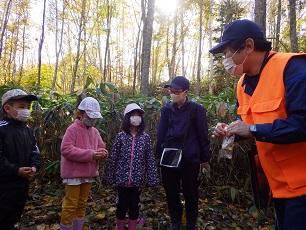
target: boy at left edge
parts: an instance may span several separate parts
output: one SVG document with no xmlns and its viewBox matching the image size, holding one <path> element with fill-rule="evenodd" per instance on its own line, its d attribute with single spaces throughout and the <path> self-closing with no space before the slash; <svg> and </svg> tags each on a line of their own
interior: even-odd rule
<svg viewBox="0 0 306 230">
<path fill-rule="evenodd" d="M 26 124 L 31 114 L 30 110 L 31 102 L 37 100 L 36 96 L 28 94 L 22 90 L 18 89 L 13 89 L 6 92 L 2 97 L 2 106 L 0 110 L 0 195 L 0 225 L 2 230 L 10 230 L 14 229 L 14 225 L 18 222 L 23 212 L 28 195 L 30 181 L 36 173 L 39 168 L 40 162 L 39 157 L 40 153 L 36 141 L 34 134 L 33 129 L 27 126 Z"/>
</svg>

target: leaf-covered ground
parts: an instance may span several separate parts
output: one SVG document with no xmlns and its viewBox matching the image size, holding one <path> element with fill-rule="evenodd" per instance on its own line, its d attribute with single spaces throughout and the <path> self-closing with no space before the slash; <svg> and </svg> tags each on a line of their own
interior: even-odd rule
<svg viewBox="0 0 306 230">
<path fill-rule="evenodd" d="M 199 208 L 198 229 L 244 229 L 251 229 L 268 230 L 273 229 L 273 208 L 271 207 L 264 211 L 258 211 L 252 207 L 252 200 L 247 196 L 240 195 L 234 202 L 230 199 L 230 195 L 225 192 L 227 188 L 210 187 L 204 183 L 200 186 L 199 195 Z M 26 230 L 54 230 L 59 228 L 62 200 L 64 196 L 64 187 L 59 179 L 50 180 L 36 179 L 31 186 L 29 200 L 25 208 L 24 213 L 18 225 L 17 229 Z M 96 183 L 93 187 L 87 204 L 86 223 L 84 230 L 89 229 L 94 230 L 111 229 L 115 229 L 115 210 L 116 192 L 114 187 L 102 185 L 102 183 Z M 152 229 L 169 229 L 170 218 L 167 211 L 167 205 L 164 190 L 162 186 L 156 189 L 146 188 L 142 191 L 141 203 L 142 201 L 141 211 Z M 183 216 L 183 225 L 185 220 Z"/>
</svg>

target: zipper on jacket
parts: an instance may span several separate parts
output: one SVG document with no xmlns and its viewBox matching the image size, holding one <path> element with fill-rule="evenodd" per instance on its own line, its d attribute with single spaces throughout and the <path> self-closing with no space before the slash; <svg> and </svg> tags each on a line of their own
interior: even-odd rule
<svg viewBox="0 0 306 230">
<path fill-rule="evenodd" d="M 129 175 L 128 186 L 130 186 L 131 179 L 132 173 L 132 166 L 134 155 L 134 149 L 135 135 L 132 135 L 132 149 L 130 163 L 130 168 Z"/>
<path fill-rule="evenodd" d="M 87 134 L 89 139 L 88 138 L 89 142 L 90 142 L 91 138 L 89 130 L 89 127 L 86 127 Z M 93 175 L 92 172 L 93 169 L 91 164 L 90 171 L 90 175 Z M 89 143 L 89 144 L 90 144 L 91 143 Z"/>
</svg>

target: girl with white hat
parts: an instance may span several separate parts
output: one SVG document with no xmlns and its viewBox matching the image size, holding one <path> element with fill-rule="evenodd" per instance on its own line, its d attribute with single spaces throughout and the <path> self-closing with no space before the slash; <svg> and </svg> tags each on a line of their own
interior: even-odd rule
<svg viewBox="0 0 306 230">
<path fill-rule="evenodd" d="M 145 127 L 145 123 L 143 118 L 144 110 L 140 108 L 137 104 L 133 103 L 127 106 L 124 112 L 124 119 L 122 125 L 122 131 L 116 136 L 110 156 L 107 177 L 108 184 L 114 184 L 117 186 L 118 198 L 116 206 L 117 230 L 125 230 L 125 223 L 126 213 L 128 212 L 129 217 L 128 228 L 130 230 L 135 230 L 138 223 L 142 224 L 143 220 L 140 217 L 139 211 L 140 207 L 140 196 L 142 189 L 146 184 L 146 181 L 150 187 L 157 187 L 159 183 L 157 169 L 150 136 L 144 131 Z"/>
<path fill-rule="evenodd" d="M 86 208 L 86 204 L 91 187 L 98 173 L 99 160 L 104 160 L 108 157 L 108 152 L 105 148 L 105 145 L 98 130 L 93 127 L 96 119 L 101 118 L 99 102 L 91 97 L 87 97 L 83 99 L 78 107 L 77 114 L 77 118 L 73 124 L 68 127 L 62 141 L 61 148 L 61 176 L 65 185 L 66 195 L 63 204 L 63 208 L 61 218 L 60 230 L 83 230 L 84 219 Z"/>
</svg>

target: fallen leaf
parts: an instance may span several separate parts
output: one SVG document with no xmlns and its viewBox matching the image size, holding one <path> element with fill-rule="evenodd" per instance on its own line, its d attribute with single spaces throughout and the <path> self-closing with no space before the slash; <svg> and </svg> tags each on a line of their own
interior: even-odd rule
<svg viewBox="0 0 306 230">
<path fill-rule="evenodd" d="M 104 219 L 105 217 L 105 213 L 98 213 L 96 216 L 97 219 Z"/>
</svg>

